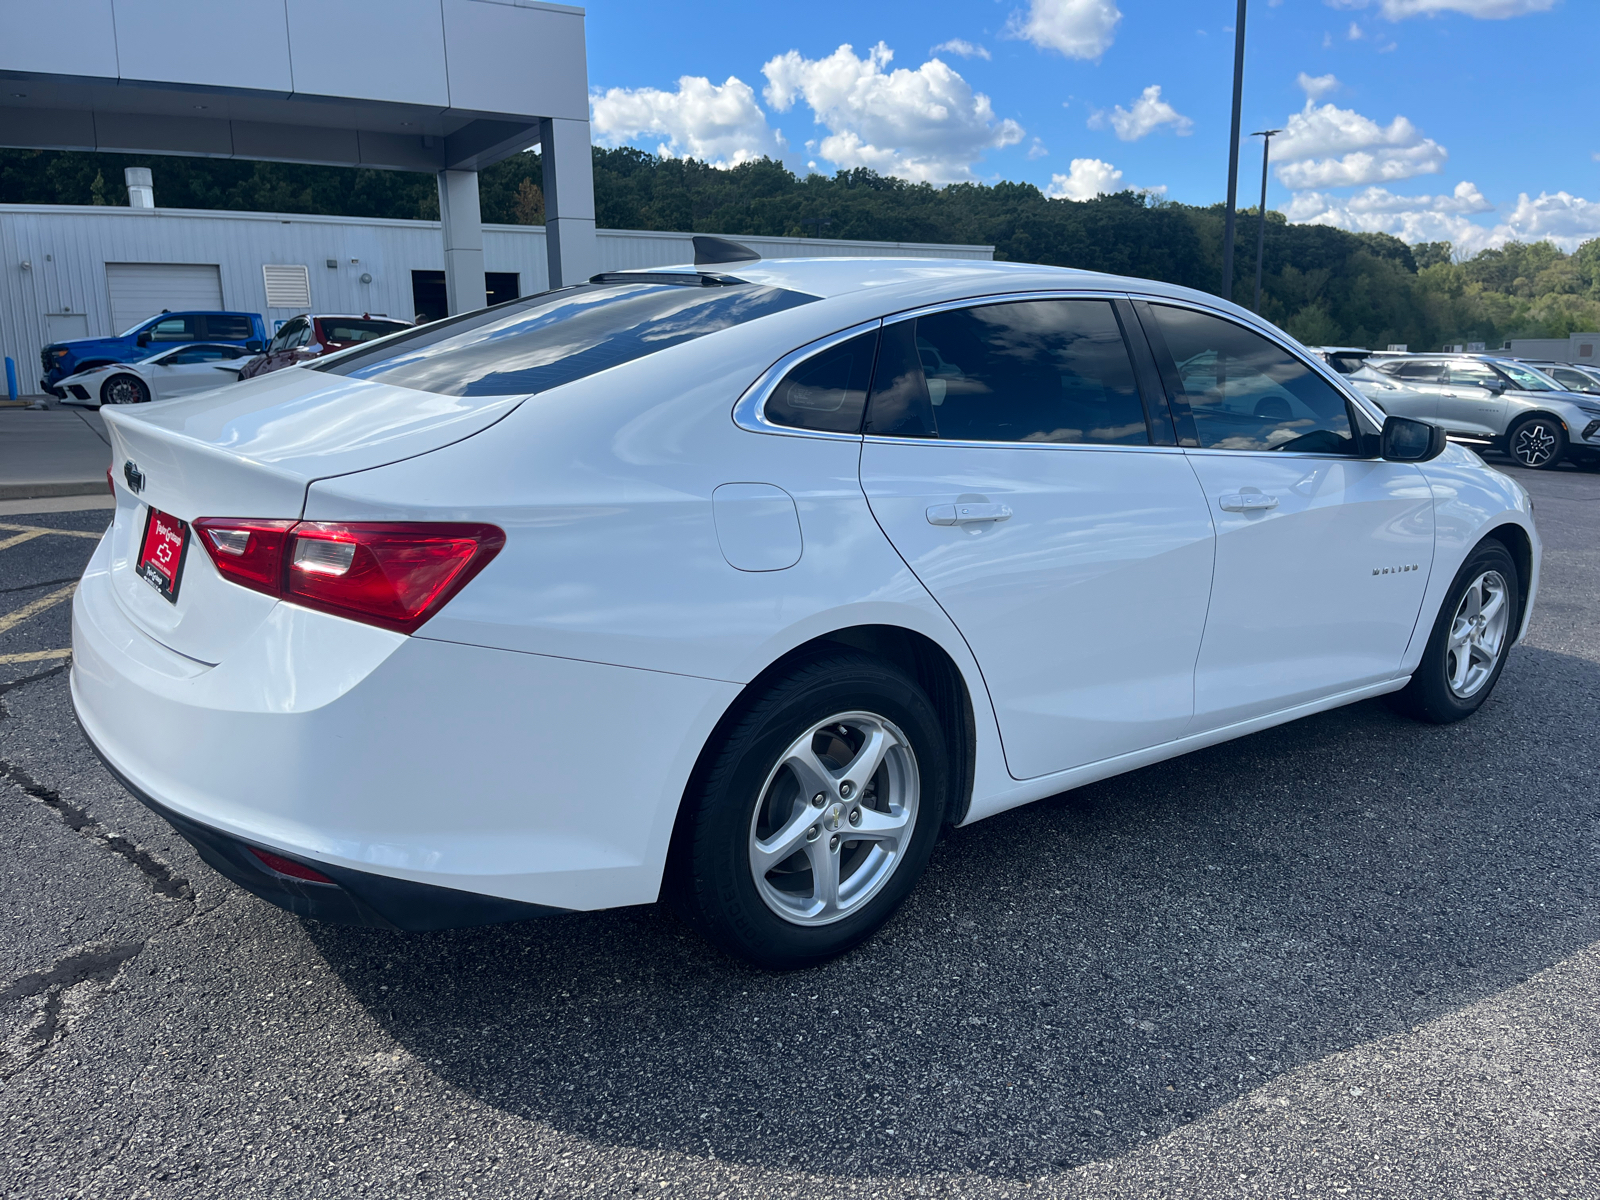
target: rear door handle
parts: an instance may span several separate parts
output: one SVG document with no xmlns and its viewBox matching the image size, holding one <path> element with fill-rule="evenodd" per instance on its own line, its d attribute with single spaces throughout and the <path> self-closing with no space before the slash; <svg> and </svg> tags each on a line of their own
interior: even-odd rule
<svg viewBox="0 0 1600 1200">
<path fill-rule="evenodd" d="M 949 526 L 1006 521 L 1012 516 L 1012 510 L 1006 505 L 994 503 L 963 503 L 930 506 L 925 512 L 928 523 L 939 526 Z"/>
<path fill-rule="evenodd" d="M 1259 493 L 1235 493 L 1222 495 L 1219 500 L 1220 507 L 1225 511 L 1236 512 L 1262 511 L 1277 507 L 1279 502 L 1277 497 L 1264 495 Z"/>
</svg>

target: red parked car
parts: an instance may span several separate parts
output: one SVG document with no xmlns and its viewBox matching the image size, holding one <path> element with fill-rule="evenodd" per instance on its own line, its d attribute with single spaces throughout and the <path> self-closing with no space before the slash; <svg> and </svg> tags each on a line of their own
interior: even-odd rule
<svg viewBox="0 0 1600 1200">
<path fill-rule="evenodd" d="M 367 314 L 357 316 L 304 314 L 291 319 L 282 326 L 261 354 L 250 360 L 239 372 L 239 379 L 243 380 L 313 359 L 319 356 L 410 328 L 411 322 Z"/>
</svg>

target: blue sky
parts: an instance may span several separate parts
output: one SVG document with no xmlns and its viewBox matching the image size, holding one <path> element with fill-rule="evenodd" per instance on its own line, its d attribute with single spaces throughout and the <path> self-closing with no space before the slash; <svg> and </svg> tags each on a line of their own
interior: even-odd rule
<svg viewBox="0 0 1600 1200">
<path fill-rule="evenodd" d="M 704 0 L 692 5 L 605 0 L 588 6 L 589 67 L 595 140 L 731 163 L 766 152 L 802 171 L 858 166 L 929 182 L 1023 180 L 1073 200 L 1132 185 L 1190 203 L 1216 203 L 1225 193 L 1235 0 L 890 0 L 757 4 Z M 1297 220 L 1392 232 L 1410 241 L 1450 239 L 1465 253 L 1515 238 L 1551 238 L 1567 249 L 1600 234 L 1599 2 L 1577 0 L 1252 0 L 1247 28 L 1244 129 L 1279 128 L 1268 204 Z M 1259 139 L 1242 152 L 1240 204 L 1254 205 L 1260 186 Z"/>
</svg>

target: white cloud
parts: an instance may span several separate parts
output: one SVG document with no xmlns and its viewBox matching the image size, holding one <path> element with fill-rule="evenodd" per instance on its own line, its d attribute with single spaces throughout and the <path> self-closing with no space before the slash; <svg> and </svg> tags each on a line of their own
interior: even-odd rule
<svg viewBox="0 0 1600 1200">
<path fill-rule="evenodd" d="M 1338 84 L 1334 76 L 1310 77 L 1302 72 L 1297 80 L 1308 96 L 1304 110 L 1291 116 L 1273 147 L 1279 180 L 1295 190 L 1393 182 L 1440 171 L 1449 154 L 1434 140 L 1423 137 L 1408 119 L 1398 115 L 1386 127 L 1358 113 L 1329 104 L 1318 107 L 1315 100 Z"/>
<path fill-rule="evenodd" d="M 1042 49 L 1054 50 L 1070 58 L 1090 60 L 1099 58 L 1111 45 L 1122 15 L 1114 0 L 1030 0 L 1028 12 L 1013 11 L 1002 36 L 1026 40 Z"/>
<path fill-rule="evenodd" d="M 1045 194 L 1052 198 L 1082 201 L 1092 199 L 1096 196 L 1122 190 L 1120 183 L 1123 173 L 1104 160 L 1079 158 L 1071 160 L 1069 174 L 1053 174 L 1051 183 Z"/>
<path fill-rule="evenodd" d="M 1410 243 L 1449 240 L 1458 252 L 1466 256 L 1513 241 L 1549 240 L 1569 253 L 1584 241 L 1600 236 L 1600 204 L 1564 192 L 1540 194 L 1536 199 L 1522 193 L 1508 217 L 1490 227 L 1470 218 L 1495 209 L 1472 182 L 1461 182 L 1450 194 L 1398 196 L 1382 188 L 1370 188 L 1347 199 L 1313 191 L 1296 193 L 1283 211 L 1291 222 L 1329 225 L 1354 231 L 1390 233 Z"/>
<path fill-rule="evenodd" d="M 1036 137 L 1032 139 L 1032 143 L 1027 152 L 1026 156 L 1028 160 L 1033 161 L 1043 157 L 1048 156 L 1048 151 L 1039 138 Z"/>
<path fill-rule="evenodd" d="M 1164 125 L 1172 125 L 1177 136 L 1188 136 L 1193 130 L 1193 120 L 1179 113 L 1167 102 L 1161 99 L 1161 87 L 1157 85 L 1147 86 L 1129 110 L 1116 105 L 1112 112 L 1096 111 L 1088 121 L 1089 127 L 1099 129 L 1110 125 L 1121 141 L 1136 141 Z"/>
<path fill-rule="evenodd" d="M 991 60 L 991 54 L 984 46 L 970 42 L 960 38 L 953 38 L 930 49 L 930 55 L 935 55 L 944 51 L 966 58 L 980 58 L 984 60 Z"/>
<path fill-rule="evenodd" d="M 809 60 L 792 50 L 767 62 L 762 69 L 768 81 L 763 94 L 774 110 L 787 111 L 801 98 L 830 133 L 818 143 L 819 154 L 843 168 L 863 167 L 917 181 L 944 183 L 974 178 L 971 166 L 987 150 L 1020 143 L 1025 132 L 1014 120 L 996 118 L 988 96 L 974 92 L 961 75 L 936 58 L 914 70 L 888 68 L 894 53 L 881 41 L 861 59 L 847 43 L 825 59 Z"/>
<path fill-rule="evenodd" d="M 724 168 L 766 155 L 779 157 L 787 146 L 779 131 L 770 128 L 751 87 L 732 75 L 719 87 L 704 77 L 682 76 L 674 93 L 651 88 L 614 88 L 591 96 L 592 124 L 597 141 L 615 146 L 642 137 L 661 138 L 656 152 L 665 157 L 693 157 Z"/>
<path fill-rule="evenodd" d="M 1352 41 L 1361 40 L 1364 35 L 1360 25 L 1352 20 L 1348 28 L 1347 35 L 1347 39 Z"/>
<path fill-rule="evenodd" d="M 1341 85 L 1336 76 L 1331 74 L 1313 77 L 1302 71 L 1297 76 L 1297 84 L 1305 93 L 1309 102 L 1315 103 L 1338 89 Z"/>
<path fill-rule="evenodd" d="M 1421 15 L 1432 16 L 1447 12 L 1461 14 L 1482 19 L 1503 19 L 1549 11 L 1555 6 L 1556 0 L 1328 0 L 1334 7 L 1352 9 L 1378 8 L 1384 18 L 1394 21 Z"/>
</svg>

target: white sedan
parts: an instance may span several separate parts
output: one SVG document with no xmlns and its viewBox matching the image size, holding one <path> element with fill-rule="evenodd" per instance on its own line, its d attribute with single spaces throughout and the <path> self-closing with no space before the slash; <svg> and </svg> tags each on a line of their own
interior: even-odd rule
<svg viewBox="0 0 1600 1200">
<path fill-rule="evenodd" d="M 174 348 L 168 348 L 135 362 L 97 365 L 61 380 L 57 386 L 65 393 L 63 403 L 90 406 L 142 403 L 210 390 L 237 380 L 240 368 L 255 355 L 239 346 L 222 343 L 186 343 Z"/>
<path fill-rule="evenodd" d="M 1541 557 L 1527 492 L 1428 425 L 1382 414 L 1311 353 L 1247 311 L 1199 293 L 1146 281 L 1003 262 L 845 259 L 762 261 L 735 244 L 698 238 L 696 266 L 621 273 L 434 324 L 209 396 L 108 412 L 118 508 L 75 596 L 72 694 L 84 732 L 117 776 L 240 885 L 301 915 L 421 930 L 668 899 L 720 946 L 769 967 L 801 966 L 839 953 L 877 931 L 915 885 L 940 830 L 1299 717 L 1382 694 L 1433 723 L 1463 719 L 1486 700 L 1530 617 Z"/>
</svg>

